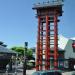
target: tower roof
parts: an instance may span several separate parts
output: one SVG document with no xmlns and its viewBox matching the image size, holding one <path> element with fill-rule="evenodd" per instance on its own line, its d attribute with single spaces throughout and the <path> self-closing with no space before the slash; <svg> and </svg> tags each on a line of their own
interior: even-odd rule
<svg viewBox="0 0 75 75">
<path fill-rule="evenodd" d="M 34 5 L 33 9 L 37 9 L 48 8 L 55 7 L 59 7 L 63 5 L 63 2 L 61 0 L 59 1 L 51 1 L 40 3 L 34 4 Z"/>
</svg>

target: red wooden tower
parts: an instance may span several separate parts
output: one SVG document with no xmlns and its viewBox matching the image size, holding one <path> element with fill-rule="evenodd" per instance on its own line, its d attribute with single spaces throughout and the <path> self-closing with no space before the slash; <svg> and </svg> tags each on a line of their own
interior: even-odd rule
<svg viewBox="0 0 75 75">
<path fill-rule="evenodd" d="M 58 51 L 58 21 L 59 23 L 58 17 L 61 16 L 62 16 L 62 7 L 63 3 L 62 5 L 62 0 L 55 0 L 57 1 L 43 2 L 42 4 L 40 3 L 34 5 L 33 10 L 34 8 L 37 12 L 38 24 L 38 30 L 37 43 L 37 47 L 36 56 L 37 54 L 36 61 L 36 69 L 37 71 L 42 70 L 50 70 L 50 58 L 53 57 L 54 61 L 54 69 L 57 70 L 58 68 L 58 54 L 59 56 Z M 54 51 L 52 54 L 50 51 L 51 47 L 53 47 Z"/>
</svg>

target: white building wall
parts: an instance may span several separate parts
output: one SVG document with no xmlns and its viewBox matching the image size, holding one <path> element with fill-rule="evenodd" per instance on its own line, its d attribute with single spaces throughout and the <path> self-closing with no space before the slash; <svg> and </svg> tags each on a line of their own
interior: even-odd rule
<svg viewBox="0 0 75 75">
<path fill-rule="evenodd" d="M 73 52 L 72 44 L 73 42 L 70 38 L 65 48 L 65 58 L 67 59 L 71 58 L 75 58 L 75 52 Z"/>
<path fill-rule="evenodd" d="M 69 41 L 69 39 L 64 37 L 65 36 L 60 35 L 58 39 L 59 39 L 58 42 L 58 47 L 62 49 L 63 50 L 64 50 L 66 46 L 68 41 Z"/>
</svg>

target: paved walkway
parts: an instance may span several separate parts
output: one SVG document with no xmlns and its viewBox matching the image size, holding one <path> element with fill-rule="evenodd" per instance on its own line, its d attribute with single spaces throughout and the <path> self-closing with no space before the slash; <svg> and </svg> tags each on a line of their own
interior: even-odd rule
<svg viewBox="0 0 75 75">
<path fill-rule="evenodd" d="M 7 71 L 6 73 L 0 73 L 0 75 L 23 75 L 23 66 L 22 65 L 18 65 L 17 68 L 15 69 L 15 66 L 13 67 L 13 70 L 11 72 L 8 73 Z M 70 71 L 70 72 L 63 72 L 62 75 L 75 75 L 75 71 Z M 26 71 L 26 75 L 32 75 L 32 73 L 34 73 L 35 72 L 35 70 L 28 70 Z M 17 69 L 17 70 L 16 70 Z"/>
<path fill-rule="evenodd" d="M 61 74 L 63 75 L 75 75 L 75 71 L 71 71 L 69 72 L 65 72 Z"/>
<path fill-rule="evenodd" d="M 23 70 L 22 72 L 18 72 L 14 73 L 16 72 L 4 73 L 0 73 L 0 75 L 23 75 Z M 35 70 L 27 70 L 26 73 L 26 75 L 33 75 L 31 74 L 35 72 Z"/>
<path fill-rule="evenodd" d="M 0 73 L 0 75 L 23 75 L 23 66 L 21 65 L 16 66 L 18 67 L 14 66 L 13 67 L 12 71 L 8 71 L 10 72 L 6 71 L 5 73 Z M 27 70 L 26 73 L 26 75 L 33 75 L 31 74 L 35 72 L 35 70 Z"/>
<path fill-rule="evenodd" d="M 23 75 L 23 72 L 18 72 L 16 73 L 0 73 L 0 75 Z M 72 72 L 65 72 L 61 74 L 63 75 L 75 75 L 75 71 L 70 71 Z M 27 70 L 26 74 L 27 73 L 26 75 L 32 75 L 33 72 L 34 74 L 35 70 Z"/>
</svg>

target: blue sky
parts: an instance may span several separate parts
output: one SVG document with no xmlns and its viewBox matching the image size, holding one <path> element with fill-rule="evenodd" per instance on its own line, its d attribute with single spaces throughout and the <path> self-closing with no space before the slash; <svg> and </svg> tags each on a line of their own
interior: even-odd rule
<svg viewBox="0 0 75 75">
<path fill-rule="evenodd" d="M 39 2 L 46 1 L 48 0 L 0 0 L 0 40 L 6 43 L 7 44 L 9 48 L 13 46 L 24 46 L 24 42 L 26 41 L 29 42 L 29 47 L 33 47 L 36 46 L 37 29 L 37 19 L 35 17 L 35 13 L 36 15 L 35 11 L 32 10 L 33 4 Z M 63 9 L 64 12 L 62 17 L 60 18 L 59 29 L 59 34 L 65 35 L 64 36 L 69 38 L 71 37 L 75 37 L 75 0 L 65 0 L 64 4 Z"/>
</svg>

